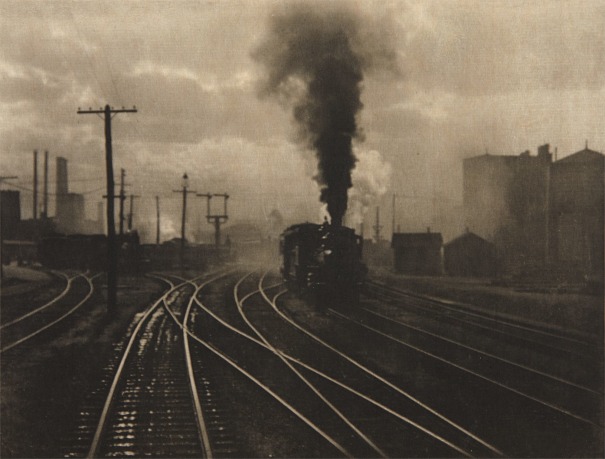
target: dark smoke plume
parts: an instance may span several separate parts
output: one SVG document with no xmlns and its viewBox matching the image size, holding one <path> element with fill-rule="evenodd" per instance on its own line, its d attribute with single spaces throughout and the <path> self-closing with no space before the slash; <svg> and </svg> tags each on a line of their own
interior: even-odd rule
<svg viewBox="0 0 605 459">
<path fill-rule="evenodd" d="M 318 171 L 315 179 L 321 187 L 320 201 L 326 203 L 333 225 L 340 225 L 347 209 L 347 191 L 352 185 L 351 176 L 356 160 L 352 150 L 352 140 L 360 137 L 356 116 L 363 106 L 360 98 L 364 71 L 380 60 L 390 60 L 394 55 L 388 48 L 372 45 L 372 38 L 364 28 L 361 18 L 350 11 L 341 9 L 318 10 L 319 2 L 312 7 L 299 4 L 271 17 L 269 36 L 252 56 L 267 68 L 267 78 L 261 92 L 267 95 L 274 95 L 293 108 L 293 115 L 299 128 L 299 140 L 303 141 L 317 153 Z"/>
</svg>

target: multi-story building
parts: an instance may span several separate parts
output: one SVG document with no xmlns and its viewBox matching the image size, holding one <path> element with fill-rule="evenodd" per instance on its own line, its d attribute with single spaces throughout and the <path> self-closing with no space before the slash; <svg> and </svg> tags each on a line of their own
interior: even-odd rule
<svg viewBox="0 0 605 459">
<path fill-rule="evenodd" d="M 550 171 L 549 231 L 548 235 L 549 261 L 558 267 L 586 273 L 603 272 L 604 245 L 604 201 L 605 155 L 587 148 L 577 152 L 553 164 Z"/>
<path fill-rule="evenodd" d="M 546 236 L 549 171 L 552 159 L 548 143 L 539 147 L 537 156 L 531 156 L 528 150 L 517 156 L 496 156 L 488 154 L 464 160 L 463 167 L 464 180 L 463 189 L 463 197 L 466 228 L 494 244 L 503 255 L 503 261 L 508 270 L 531 270 L 544 263 L 547 256 L 547 243 Z"/>
<path fill-rule="evenodd" d="M 465 159 L 463 163 L 465 224 L 469 230 L 495 244 L 505 271 L 530 274 L 549 268 L 565 267 L 578 272 L 595 272 L 603 269 L 603 165 L 605 156 L 588 148 L 553 163 L 548 144 L 539 147 L 537 156 L 533 156 L 527 151 L 517 156 L 500 156 L 486 155 Z"/>
</svg>

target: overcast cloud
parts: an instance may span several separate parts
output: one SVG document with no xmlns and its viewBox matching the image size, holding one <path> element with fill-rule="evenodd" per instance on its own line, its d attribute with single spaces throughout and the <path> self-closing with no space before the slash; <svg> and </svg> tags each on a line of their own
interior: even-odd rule
<svg viewBox="0 0 605 459">
<path fill-rule="evenodd" d="M 103 121 L 93 115 L 76 115 L 77 107 L 137 106 L 139 113 L 117 115 L 113 122 L 115 169 L 126 168 L 130 191 L 144 196 L 137 201 L 140 220 L 155 218 L 154 196 L 160 194 L 167 221 L 179 221 L 180 199 L 174 192 L 185 170 L 191 179 L 191 188 L 201 192 L 229 192 L 231 220 L 261 220 L 276 207 L 288 222 L 320 218 L 319 192 L 314 180 L 314 155 L 295 145 L 290 113 L 273 100 L 258 98 L 258 82 L 266 75 L 250 55 L 266 35 L 270 13 L 288 7 L 287 1 L 89 1 L 0 1 L 0 165 L 3 175 L 19 175 L 18 186 L 32 189 L 32 150 L 49 150 L 52 159 L 51 188 L 54 192 L 54 157 L 68 157 L 71 191 L 86 192 L 90 210 L 100 198 L 104 181 Z M 403 1 L 344 1 L 333 4 L 352 10 L 390 39 L 397 54 L 397 70 L 366 74 L 362 95 L 363 109 L 358 120 L 366 139 L 354 146 L 363 162 L 353 178 L 362 190 L 372 183 L 373 202 L 363 204 L 369 224 L 379 203 L 385 210 L 382 214 L 389 220 L 392 193 L 398 194 L 398 222 L 409 232 L 434 224 L 435 198 L 453 208 L 461 203 L 461 158 L 489 152 L 495 154 L 517 154 L 546 142 L 557 148 L 560 158 L 582 149 L 586 139 L 593 150 L 605 151 L 605 3 L 600 0 L 553 1 Z M 31 193 L 22 190 L 23 216 L 31 216 Z M 448 234 L 462 230 L 454 220 Z"/>
</svg>

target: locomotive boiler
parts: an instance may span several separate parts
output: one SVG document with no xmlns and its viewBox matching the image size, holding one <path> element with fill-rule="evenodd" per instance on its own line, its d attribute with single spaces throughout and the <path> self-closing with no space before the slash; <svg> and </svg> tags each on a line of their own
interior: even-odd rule
<svg viewBox="0 0 605 459">
<path fill-rule="evenodd" d="M 362 261 L 362 249 L 363 239 L 355 233 L 353 229 L 343 226 L 325 224 L 304 223 L 291 226 L 280 235 L 281 273 L 289 288 L 309 297 L 319 308 L 333 304 L 354 304 L 358 302 L 359 294 L 367 273 L 366 265 Z"/>
</svg>

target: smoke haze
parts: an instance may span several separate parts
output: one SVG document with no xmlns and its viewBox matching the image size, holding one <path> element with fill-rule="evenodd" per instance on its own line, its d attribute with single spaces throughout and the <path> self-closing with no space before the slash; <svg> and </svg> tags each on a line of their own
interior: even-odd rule
<svg viewBox="0 0 605 459">
<path fill-rule="evenodd" d="M 347 209 L 347 194 L 353 184 L 351 175 L 357 160 L 353 152 L 353 139 L 362 140 L 362 134 L 357 122 L 357 114 L 362 108 L 361 95 L 364 72 L 374 67 L 393 63 L 395 54 L 385 42 L 381 46 L 377 43 L 380 39 L 364 30 L 363 19 L 351 10 L 331 6 L 323 9 L 299 4 L 293 8 L 272 17 L 268 36 L 252 56 L 267 68 L 267 77 L 261 89 L 261 94 L 275 96 L 284 104 L 291 107 L 298 129 L 297 140 L 315 151 L 317 159 L 317 173 L 314 178 L 320 186 L 320 201 L 325 203 L 333 225 L 340 225 Z"/>
</svg>

